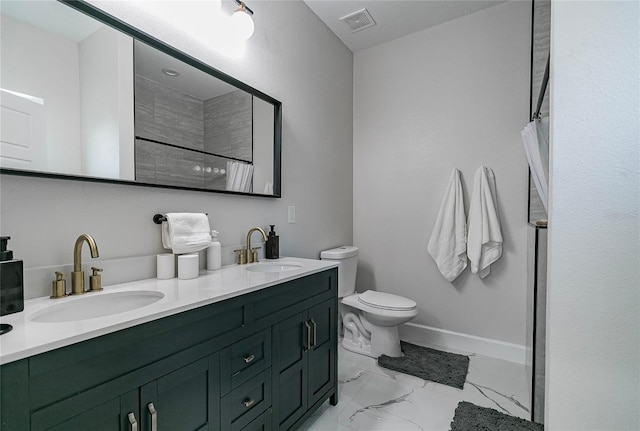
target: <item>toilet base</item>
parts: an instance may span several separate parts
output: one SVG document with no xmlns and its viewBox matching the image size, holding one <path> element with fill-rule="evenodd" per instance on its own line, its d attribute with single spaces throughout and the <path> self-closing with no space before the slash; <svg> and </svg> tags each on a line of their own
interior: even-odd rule
<svg viewBox="0 0 640 431">
<path fill-rule="evenodd" d="M 372 354 L 370 345 L 362 344 L 355 343 L 347 338 L 342 338 L 342 345 L 345 349 L 350 351 L 356 353 L 376 358 L 378 357 L 376 355 Z"/>
<path fill-rule="evenodd" d="M 385 327 L 374 325 L 370 323 L 371 327 L 376 329 L 372 329 L 371 346 L 372 353 L 377 355 L 376 357 L 384 354 L 384 355 L 392 357 L 399 357 L 403 356 L 400 346 L 400 340 L 397 326 Z"/>
<path fill-rule="evenodd" d="M 382 341 L 378 339 L 374 336 L 375 341 L 372 340 L 371 344 L 353 341 L 347 337 L 342 338 L 342 345 L 345 349 L 355 353 L 363 354 L 370 357 L 377 358 L 382 355 L 393 357 L 399 357 L 404 356 L 400 348 L 400 340 L 392 336 L 391 338 L 386 337 L 382 337 Z M 387 328 L 396 331 L 391 331 L 397 333 L 397 328 Z M 377 347 L 372 348 L 373 344 Z"/>
<path fill-rule="evenodd" d="M 344 332 L 344 336 L 342 344 L 345 349 L 353 352 L 363 354 L 375 358 L 384 355 L 392 357 L 399 357 L 403 356 L 400 346 L 399 334 L 397 326 L 380 326 L 372 323 L 366 319 L 362 312 L 348 312 L 343 316 Z"/>
</svg>

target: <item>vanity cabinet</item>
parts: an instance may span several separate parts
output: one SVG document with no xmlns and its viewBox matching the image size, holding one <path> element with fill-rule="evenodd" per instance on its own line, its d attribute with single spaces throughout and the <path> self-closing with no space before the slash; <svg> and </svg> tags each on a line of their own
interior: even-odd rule
<svg viewBox="0 0 640 431">
<path fill-rule="evenodd" d="M 275 429 L 290 429 L 310 408 L 320 401 L 326 399 L 324 395 L 336 384 L 336 374 L 333 365 L 337 359 L 336 345 L 332 342 L 333 334 L 337 334 L 335 303 L 331 300 L 326 300 L 305 311 L 292 316 L 277 324 L 273 328 L 274 345 L 273 360 L 275 370 L 273 383 L 275 399 L 273 411 Z M 338 402 L 332 399 L 334 405 Z"/>
<path fill-rule="evenodd" d="M 32 431 L 53 431 L 74 430 L 171 431 L 218 430 L 219 405 L 217 401 L 219 397 L 219 354 L 215 353 L 191 363 L 183 364 L 187 358 L 172 357 L 160 362 L 164 367 L 151 366 L 141 370 L 132 372 L 122 377 L 86 390 L 78 394 L 33 412 L 30 417 Z M 174 371 L 164 374 L 167 361 L 177 367 Z M 118 388 L 131 388 L 135 388 L 113 397 Z M 142 385 L 138 383 L 158 374 L 162 375 Z"/>
<path fill-rule="evenodd" d="M 337 398 L 337 269 L 331 269 L 291 281 L 146 323 L 7 364 L 0 369 L 1 387 L 1 431 L 124 430 L 148 431 L 243 430 L 276 430 L 294 429 L 328 398 L 335 406 Z"/>
<path fill-rule="evenodd" d="M 86 410 L 70 419 L 64 421 L 54 426 L 45 429 L 52 431 L 87 430 L 122 431 L 131 429 L 128 418 L 131 418 L 131 423 L 135 425 L 137 416 L 134 416 L 138 406 L 137 391 L 133 391 L 127 394 Z"/>
<path fill-rule="evenodd" d="M 216 414 L 217 404 L 209 401 L 216 399 L 214 392 L 217 385 L 215 381 L 216 373 L 210 371 L 217 370 L 218 355 L 212 355 L 159 378 L 135 390 L 130 391 L 103 404 L 94 392 L 104 389 L 99 387 L 81 394 L 73 399 L 73 406 L 66 400 L 34 413 L 31 417 L 31 430 L 36 431 L 102 430 L 109 431 L 153 430 L 164 431 L 213 430 L 218 428 L 214 426 Z M 91 406 L 91 402 L 99 402 L 97 406 Z"/>
</svg>

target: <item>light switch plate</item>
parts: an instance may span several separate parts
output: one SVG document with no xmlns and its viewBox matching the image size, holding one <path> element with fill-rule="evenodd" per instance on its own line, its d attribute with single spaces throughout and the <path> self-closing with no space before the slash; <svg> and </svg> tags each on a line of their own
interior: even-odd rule
<svg viewBox="0 0 640 431">
<path fill-rule="evenodd" d="M 288 206 L 288 223 L 295 223 L 296 221 L 296 215 L 295 206 Z"/>
</svg>

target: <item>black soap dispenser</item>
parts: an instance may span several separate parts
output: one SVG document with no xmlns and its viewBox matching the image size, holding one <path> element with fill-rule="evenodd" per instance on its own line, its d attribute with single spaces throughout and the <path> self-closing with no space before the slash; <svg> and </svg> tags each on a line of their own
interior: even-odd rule
<svg viewBox="0 0 640 431">
<path fill-rule="evenodd" d="M 7 249 L 7 243 L 10 237 L 4 236 L 0 238 L 0 315 L 5 315 L 20 312 L 24 310 L 23 268 L 23 264 L 22 260 L 13 259 L 13 252 Z"/>
<path fill-rule="evenodd" d="M 270 231 L 267 238 L 265 254 L 266 259 L 279 259 L 279 237 L 276 233 L 274 229 L 276 225 L 270 225 Z"/>
</svg>

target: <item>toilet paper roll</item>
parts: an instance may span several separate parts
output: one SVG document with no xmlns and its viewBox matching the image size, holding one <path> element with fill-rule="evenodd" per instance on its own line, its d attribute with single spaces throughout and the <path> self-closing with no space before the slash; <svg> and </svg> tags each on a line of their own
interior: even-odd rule
<svg viewBox="0 0 640 431">
<path fill-rule="evenodd" d="M 178 255 L 178 278 L 184 280 L 197 278 L 199 274 L 199 254 L 186 254 L 184 255 Z"/>
<path fill-rule="evenodd" d="M 166 253 L 157 255 L 157 279 L 170 279 L 175 277 L 175 255 L 171 253 Z"/>
</svg>

